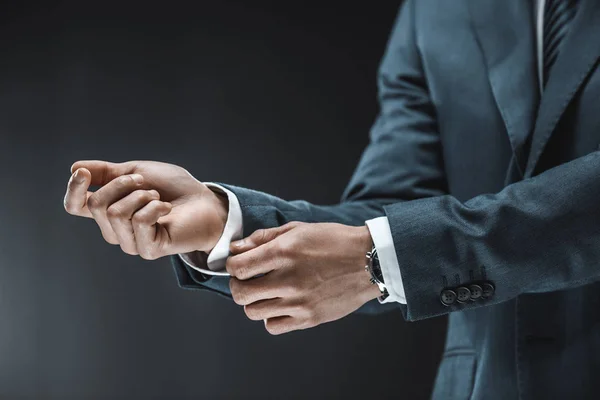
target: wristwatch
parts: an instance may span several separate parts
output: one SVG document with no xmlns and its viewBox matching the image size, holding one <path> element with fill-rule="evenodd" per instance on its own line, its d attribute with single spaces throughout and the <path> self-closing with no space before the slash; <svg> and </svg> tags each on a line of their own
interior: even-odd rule
<svg viewBox="0 0 600 400">
<path fill-rule="evenodd" d="M 373 246 L 372 250 L 366 253 L 367 263 L 365 269 L 370 275 L 370 282 L 377 285 L 381 293 L 380 300 L 385 300 L 389 296 L 383 277 L 376 248 Z"/>
</svg>

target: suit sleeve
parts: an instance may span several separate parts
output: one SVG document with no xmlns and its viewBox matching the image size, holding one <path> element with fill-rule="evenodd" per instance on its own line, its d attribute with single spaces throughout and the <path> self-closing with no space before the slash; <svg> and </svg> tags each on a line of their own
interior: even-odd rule
<svg viewBox="0 0 600 400">
<path fill-rule="evenodd" d="M 378 71 L 378 96 L 380 111 L 371 129 L 369 142 L 339 204 L 327 206 L 315 205 L 303 200 L 289 201 L 261 192 L 231 185 L 221 184 L 236 195 L 242 210 L 244 238 L 258 229 L 280 226 L 290 221 L 319 222 L 336 222 L 355 226 L 364 225 L 366 220 L 386 215 L 384 206 L 424 198 L 447 194 L 447 186 L 442 164 L 441 147 L 433 105 L 430 99 L 418 52 L 415 43 L 412 13 L 412 0 L 403 3 L 395 23 Z M 186 274 L 185 287 L 208 286 L 212 278 L 196 274 L 196 279 Z M 395 303 L 382 305 L 375 301 L 365 305 L 365 310 L 380 311 L 399 306 Z M 179 269 L 178 276 L 182 277 L 185 268 L 179 257 L 173 256 L 172 260 L 174 267 Z"/>
<path fill-rule="evenodd" d="M 507 301 L 521 294 L 557 291 L 577 287 L 600 279 L 600 152 L 594 152 L 586 156 L 561 165 L 532 178 L 508 186 L 498 194 L 478 196 L 462 204 L 450 195 L 384 206 L 391 228 L 403 278 L 408 307 L 404 309 L 406 319 L 416 320 L 454 311 Z M 445 308 L 440 299 L 443 282 L 468 281 L 471 276 L 491 282 L 495 288 L 494 295 L 485 301 L 455 303 Z"/>
</svg>

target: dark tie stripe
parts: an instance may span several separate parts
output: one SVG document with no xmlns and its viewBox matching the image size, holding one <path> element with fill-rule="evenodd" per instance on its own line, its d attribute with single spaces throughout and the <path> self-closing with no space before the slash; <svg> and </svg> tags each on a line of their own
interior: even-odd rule
<svg viewBox="0 0 600 400">
<path fill-rule="evenodd" d="M 545 87 L 551 70 L 557 58 L 561 48 L 561 45 L 568 31 L 570 23 L 574 17 L 577 9 L 578 0 L 547 0 L 545 5 L 544 16 L 543 57 L 544 72 L 543 81 Z"/>
</svg>

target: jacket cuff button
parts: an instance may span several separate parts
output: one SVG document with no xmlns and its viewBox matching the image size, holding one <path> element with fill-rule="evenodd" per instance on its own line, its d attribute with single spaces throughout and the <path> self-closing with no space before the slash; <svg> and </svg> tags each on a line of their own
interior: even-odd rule
<svg viewBox="0 0 600 400">
<path fill-rule="evenodd" d="M 476 284 L 473 284 L 469 286 L 469 287 L 471 294 L 470 299 L 472 300 L 476 300 L 482 297 L 483 291 L 482 287 L 480 285 Z"/>
<path fill-rule="evenodd" d="M 463 287 L 459 287 L 456 289 L 457 301 L 460 303 L 464 303 L 468 301 L 471 297 L 471 292 L 467 287 L 461 286 Z"/>
<path fill-rule="evenodd" d="M 444 306 L 448 306 L 452 304 L 456 301 L 457 297 L 457 293 L 450 289 L 446 289 L 441 292 L 440 298 L 441 302 Z"/>
<path fill-rule="evenodd" d="M 486 282 L 481 285 L 482 287 L 482 298 L 490 298 L 495 292 L 495 288 L 490 282 Z"/>
</svg>

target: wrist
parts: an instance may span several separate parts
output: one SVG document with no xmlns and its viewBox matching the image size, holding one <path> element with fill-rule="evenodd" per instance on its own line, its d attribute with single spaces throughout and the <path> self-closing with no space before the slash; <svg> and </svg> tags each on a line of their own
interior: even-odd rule
<svg viewBox="0 0 600 400">
<path fill-rule="evenodd" d="M 228 218 L 229 203 L 227 195 L 221 191 L 215 188 L 209 188 L 213 193 L 216 199 L 216 203 L 217 215 L 224 229 Z"/>
<path fill-rule="evenodd" d="M 364 269 L 364 265 L 366 261 L 366 254 L 372 250 L 373 244 L 372 237 L 368 228 L 366 225 L 358 227 L 352 227 L 355 231 L 355 238 L 353 242 L 354 249 L 356 249 L 356 257 L 360 260 L 361 268 Z"/>
<path fill-rule="evenodd" d="M 209 255 L 222 236 L 228 219 L 229 209 L 229 203 L 227 195 L 217 188 L 209 187 L 210 207 L 214 212 L 214 226 L 211 230 L 211 238 L 205 251 Z"/>
</svg>

